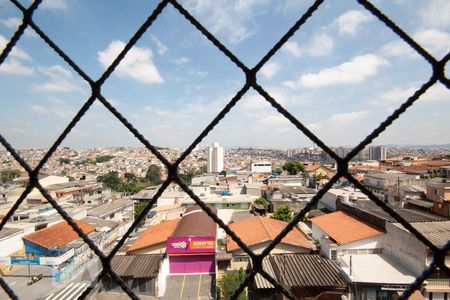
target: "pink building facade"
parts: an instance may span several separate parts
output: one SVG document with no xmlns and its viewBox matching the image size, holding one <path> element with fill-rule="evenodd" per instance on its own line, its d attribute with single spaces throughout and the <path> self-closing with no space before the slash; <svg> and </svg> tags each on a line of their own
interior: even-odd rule
<svg viewBox="0 0 450 300">
<path fill-rule="evenodd" d="M 167 241 L 167 252 L 169 256 L 170 272 L 172 274 L 183 274 L 206 273 L 215 273 L 215 263 L 216 241 L 214 236 L 188 236 L 184 237 L 180 236 L 170 236 Z"/>
</svg>

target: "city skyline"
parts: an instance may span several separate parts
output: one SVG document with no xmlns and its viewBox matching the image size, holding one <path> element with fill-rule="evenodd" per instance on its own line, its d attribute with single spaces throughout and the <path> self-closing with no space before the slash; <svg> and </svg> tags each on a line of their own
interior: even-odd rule
<svg viewBox="0 0 450 300">
<path fill-rule="evenodd" d="M 415 91 L 431 74 L 427 64 L 392 32 L 355 2 L 342 5 L 327 3 L 321 6 L 310 19 L 275 55 L 258 74 L 258 82 L 279 102 L 328 145 L 356 145 Z M 169 5 L 106 82 L 102 90 L 106 98 L 155 146 L 185 148 L 191 143 L 244 84 L 244 75 L 230 61 Z M 4 93 L 1 101 L 0 126 L 2 135 L 17 149 L 49 148 L 88 97 L 90 89 L 32 30 L 28 29 L 0 69 L 0 87 Z M 61 1 L 45 1 L 35 15 L 35 22 L 93 78 L 97 78 L 115 57 L 157 4 L 144 1 L 108 6 L 98 3 Z M 251 2 L 215 6 L 209 1 L 183 3 L 189 11 L 244 63 L 252 67 L 307 9 L 308 1 L 275 3 L 271 1 Z M 250 90 L 200 144 L 205 145 L 217 140 L 225 147 L 235 147 L 240 144 L 264 148 L 290 148 L 312 146 L 312 142 L 308 139 L 254 91 Z M 442 139 L 448 131 L 450 112 L 442 109 L 450 103 L 450 92 L 440 84 L 435 84 L 406 113 L 375 140 L 373 145 L 401 144 L 446 144 Z M 450 9 L 437 9 L 450 6 L 446 1 L 420 1 L 406 5 L 400 1 L 392 3 L 377 1 L 377 5 L 434 56 L 439 59 L 450 50 L 449 18 L 444 14 Z M 74 148 L 128 146 L 142 146 L 100 103 L 96 102 L 62 144 Z M 4 46 L 20 23 L 20 13 L 10 3 L 3 1 L 0 16 L 0 49 Z M 134 15 L 133 19 L 122 20 L 121 15 Z M 102 26 L 110 26 L 105 33 Z"/>
</svg>

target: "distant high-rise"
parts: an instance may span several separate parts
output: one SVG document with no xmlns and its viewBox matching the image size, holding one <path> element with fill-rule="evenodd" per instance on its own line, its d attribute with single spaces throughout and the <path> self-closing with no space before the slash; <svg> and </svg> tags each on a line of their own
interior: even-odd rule
<svg viewBox="0 0 450 300">
<path fill-rule="evenodd" d="M 207 172 L 210 173 L 218 173 L 222 171 L 224 166 L 223 161 L 224 154 L 223 147 L 220 147 L 218 143 L 214 142 L 211 148 L 210 146 L 207 150 Z"/>
<path fill-rule="evenodd" d="M 372 160 L 382 160 L 386 159 L 386 148 L 383 146 L 370 146 L 368 147 L 369 153 L 369 159 Z"/>
</svg>

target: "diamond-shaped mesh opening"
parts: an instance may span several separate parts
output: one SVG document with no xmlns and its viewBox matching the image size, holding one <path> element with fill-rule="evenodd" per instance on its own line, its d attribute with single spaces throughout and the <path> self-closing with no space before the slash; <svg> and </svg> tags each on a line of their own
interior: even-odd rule
<svg viewBox="0 0 450 300">
<path fill-rule="evenodd" d="M 295 298 L 288 290 L 262 270 L 262 260 L 300 220 L 339 178 L 344 177 L 353 184 L 427 246 L 432 254 L 433 262 L 405 291 L 401 298 L 406 298 L 424 282 L 436 268 L 450 276 L 450 270 L 445 264 L 445 256 L 450 247 L 450 241 L 442 250 L 435 246 L 394 211 L 362 185 L 348 172 L 348 163 L 350 159 L 367 146 L 419 99 L 428 89 L 439 81 L 445 88 L 450 89 L 450 81 L 445 76 L 445 65 L 450 58 L 450 52 L 441 59 L 437 59 L 370 2 L 362 0 L 358 1 L 362 7 L 396 34 L 430 65 L 433 71 L 431 77 L 374 130 L 349 153 L 343 159 L 339 156 L 287 110 L 256 81 L 257 74 L 270 59 L 315 12 L 324 1 L 315 1 L 311 6 L 261 60 L 254 68 L 248 67 L 198 21 L 176 0 L 166 0 L 161 2 L 131 38 L 117 57 L 97 81 L 88 76 L 86 72 L 34 23 L 33 14 L 42 1 L 37 0 L 28 9 L 16 0 L 10 0 L 23 13 L 23 21 L 10 39 L 0 55 L 0 64 L 4 64 L 8 56 L 28 27 L 33 29 L 39 37 L 65 61 L 69 67 L 91 86 L 92 94 L 34 169 L 30 167 L 1 134 L 0 142 L 28 174 L 30 179 L 24 192 L 0 224 L 0 230 L 32 189 L 36 187 L 48 201 L 70 225 L 99 258 L 104 270 L 98 275 L 97 280 L 107 275 L 115 280 L 132 299 L 139 299 L 124 282 L 112 271 L 110 263 L 111 259 L 171 182 L 175 182 L 234 240 L 252 259 L 252 267 L 244 281 L 231 297 L 235 300 L 258 272 L 290 300 Z M 178 175 L 179 166 L 193 150 L 224 117 L 230 110 L 247 92 L 251 87 L 273 107 L 299 130 L 337 162 L 338 170 L 336 174 L 270 244 L 259 256 L 255 254 L 210 210 L 206 204 L 199 199 Z M 236 94 L 221 111 L 173 164 L 156 148 L 124 117 L 117 110 L 101 93 L 102 85 L 114 71 L 126 54 L 138 41 L 167 5 L 171 5 L 180 15 L 184 17 L 241 70 L 246 78 L 246 82 Z M 95 101 L 99 101 L 143 144 L 164 164 L 168 171 L 168 177 L 117 245 L 109 254 L 105 255 L 91 239 L 77 226 L 73 220 L 39 183 L 38 176 L 40 170 Z M 0 284 L 9 297 L 16 299 L 15 291 L 0 277 Z M 94 287 L 95 282 L 79 297 L 84 299 Z"/>
</svg>

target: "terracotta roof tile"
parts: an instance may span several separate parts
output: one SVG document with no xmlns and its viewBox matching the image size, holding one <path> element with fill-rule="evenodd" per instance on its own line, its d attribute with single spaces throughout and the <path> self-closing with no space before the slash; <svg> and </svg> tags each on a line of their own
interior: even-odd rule
<svg viewBox="0 0 450 300">
<path fill-rule="evenodd" d="M 245 243 L 249 246 L 272 240 L 285 228 L 288 223 L 278 220 L 259 216 L 250 218 L 230 224 L 229 225 L 230 229 L 236 233 L 241 239 Z M 315 249 L 314 244 L 304 237 L 303 234 L 296 229 L 292 229 L 282 240 L 283 243 L 310 249 Z M 228 237 L 227 240 L 227 251 L 233 251 L 240 248 L 235 241 Z"/>
<path fill-rule="evenodd" d="M 56 224 L 23 237 L 23 239 L 46 248 L 57 248 L 66 245 L 71 242 L 77 240 L 79 237 L 77 233 L 73 229 L 66 221 L 64 221 Z M 86 235 L 94 231 L 95 231 L 96 227 L 79 221 L 74 221 Z"/>
<path fill-rule="evenodd" d="M 150 226 L 140 235 L 138 239 L 136 239 L 132 245 L 128 248 L 127 253 L 132 253 L 136 251 L 162 243 L 167 241 L 167 239 L 174 231 L 178 223 L 179 219 L 171 220 L 164 221 L 156 225 Z"/>
<path fill-rule="evenodd" d="M 364 222 L 341 211 L 331 213 L 316 217 L 311 219 L 311 222 L 317 226 L 339 244 L 345 244 L 379 235 L 383 233 L 383 231 Z"/>
</svg>

